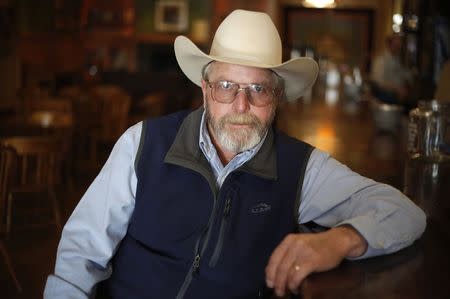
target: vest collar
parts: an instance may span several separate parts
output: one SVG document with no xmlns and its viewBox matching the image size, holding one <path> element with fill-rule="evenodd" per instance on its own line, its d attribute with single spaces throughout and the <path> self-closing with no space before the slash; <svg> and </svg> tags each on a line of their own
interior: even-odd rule
<svg viewBox="0 0 450 299">
<path fill-rule="evenodd" d="M 198 171 L 206 175 L 205 171 L 212 173 L 211 169 L 198 144 L 199 140 L 201 118 L 203 113 L 203 106 L 188 115 L 184 120 L 178 131 L 174 141 L 166 155 L 164 161 L 170 163 L 190 168 Z M 275 149 L 273 128 L 270 128 L 263 144 L 260 149 L 253 158 L 246 162 L 239 169 L 248 173 L 268 179 L 277 180 L 277 165 Z"/>
</svg>

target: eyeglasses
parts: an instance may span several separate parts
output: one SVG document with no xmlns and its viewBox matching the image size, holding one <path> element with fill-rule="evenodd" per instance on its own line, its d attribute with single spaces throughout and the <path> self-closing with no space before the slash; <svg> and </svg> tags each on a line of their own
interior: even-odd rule
<svg viewBox="0 0 450 299">
<path fill-rule="evenodd" d="M 213 82 L 206 81 L 207 85 L 211 88 L 212 92 L 211 93 L 213 100 L 222 103 L 230 104 L 234 101 L 237 95 L 240 91 L 244 91 L 251 105 L 258 107 L 263 107 L 268 105 L 273 102 L 275 94 L 275 90 L 267 87 L 265 85 L 259 84 L 254 83 L 248 84 L 244 87 L 240 87 L 241 84 L 225 80 Z"/>
</svg>

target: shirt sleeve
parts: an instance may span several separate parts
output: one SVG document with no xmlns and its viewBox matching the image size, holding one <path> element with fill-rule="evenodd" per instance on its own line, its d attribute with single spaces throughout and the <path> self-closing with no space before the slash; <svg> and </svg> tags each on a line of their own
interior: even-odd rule
<svg viewBox="0 0 450 299">
<path fill-rule="evenodd" d="M 48 277 L 43 297 L 47 299 L 56 298 L 89 298 L 93 292 L 97 283 L 108 278 L 111 274 L 111 266 L 109 262 L 121 240 L 125 236 L 130 218 L 134 208 L 137 180 L 134 167 L 134 161 L 138 149 L 142 127 L 142 123 L 138 123 L 126 131 L 119 139 L 115 145 L 107 161 L 76 207 L 63 229 L 61 239 L 58 247 L 54 274 Z"/>
<path fill-rule="evenodd" d="M 423 234 L 426 224 L 426 217 L 423 211 L 398 190 L 391 186 L 373 181 L 354 172 L 319 149 L 314 149 L 308 162 L 302 189 L 298 220 L 300 224 L 306 223 L 311 221 L 324 227 L 333 227 L 348 224 L 355 228 L 368 242 L 368 249 L 360 258 L 375 256 L 395 252 L 411 244 Z"/>
</svg>

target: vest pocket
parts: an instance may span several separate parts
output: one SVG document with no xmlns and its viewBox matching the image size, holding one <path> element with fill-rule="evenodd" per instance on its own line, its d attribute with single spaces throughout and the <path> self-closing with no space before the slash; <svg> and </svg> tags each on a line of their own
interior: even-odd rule
<svg viewBox="0 0 450 299">
<path fill-rule="evenodd" d="M 219 235 L 218 240 L 217 242 L 211 258 L 209 264 L 210 267 L 215 267 L 220 257 L 222 251 L 225 235 L 226 230 L 227 230 L 231 208 L 231 199 L 232 198 L 228 197 L 225 203 L 222 219 L 219 231 Z"/>
</svg>

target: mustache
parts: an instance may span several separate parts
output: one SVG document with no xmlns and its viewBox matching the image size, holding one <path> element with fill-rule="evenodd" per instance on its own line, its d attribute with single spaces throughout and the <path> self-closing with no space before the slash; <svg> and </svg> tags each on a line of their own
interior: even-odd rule
<svg viewBox="0 0 450 299">
<path fill-rule="evenodd" d="M 223 123 L 239 124 L 248 125 L 255 125 L 259 124 L 259 121 L 255 115 L 248 113 L 245 113 L 241 114 L 228 114 L 223 117 L 222 120 Z"/>
</svg>

